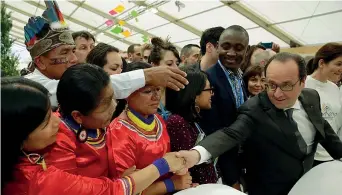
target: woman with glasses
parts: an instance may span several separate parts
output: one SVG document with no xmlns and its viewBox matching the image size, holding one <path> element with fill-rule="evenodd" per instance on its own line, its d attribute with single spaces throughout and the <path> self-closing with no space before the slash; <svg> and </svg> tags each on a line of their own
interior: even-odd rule
<svg viewBox="0 0 342 195">
<path fill-rule="evenodd" d="M 68 195 L 132 195 L 140 192 L 155 181 L 163 173 L 160 171 L 178 171 L 181 167 L 182 161 L 173 154 L 167 154 L 162 158 L 157 160 L 151 165 L 126 177 L 111 179 L 107 178 L 107 173 L 108 165 L 104 165 L 98 155 L 97 150 L 87 143 L 78 142 L 74 133 L 74 129 L 67 129 L 72 134 L 64 134 L 63 130 L 59 129 L 61 119 L 53 113 L 52 114 L 48 90 L 40 84 L 28 79 L 18 77 L 14 78 L 1 78 L 1 113 L 2 125 L 1 123 L 2 136 L 10 140 L 9 141 L 3 140 L 6 144 L 6 149 L 1 155 L 2 159 L 1 164 L 1 192 L 5 195 L 23 194 L 30 195 L 44 195 L 48 194 L 55 195 L 59 194 Z M 53 148 L 60 146 L 61 143 L 68 152 L 58 158 L 57 160 L 64 162 L 65 171 L 61 170 L 51 161 Z M 82 75 L 98 75 L 97 70 L 89 66 L 89 71 L 81 65 L 68 69 L 63 76 L 68 75 L 76 69 L 86 72 L 78 72 Z M 96 178 L 86 177 L 83 175 L 89 175 L 96 176 Z M 99 169 L 106 170 L 100 173 Z M 75 86 L 71 82 L 71 88 Z M 106 153 L 102 159 L 106 159 Z M 98 171 L 98 176 L 94 173 Z M 72 171 L 74 174 L 67 173 Z"/>
<path fill-rule="evenodd" d="M 171 147 L 171 151 L 189 150 L 206 136 L 198 124 L 201 110 L 210 109 L 211 107 L 211 98 L 213 95 L 213 87 L 212 89 L 205 73 L 189 68 L 185 68 L 184 70 L 187 74 L 187 78 L 189 83 L 185 88 L 177 92 L 177 91 L 166 90 L 166 102 L 167 108 L 172 113 L 166 122 L 170 137 Z M 213 162 L 208 164 L 203 164 L 195 167 L 189 170 L 192 176 L 193 182 L 201 184 L 213 183 L 217 183 L 218 179 Z"/>
<path fill-rule="evenodd" d="M 111 170 L 112 175 L 121 176 L 126 169 L 134 166 L 138 169 L 144 168 L 157 159 L 163 156 L 170 151 L 170 139 L 164 122 L 160 115 L 157 114 L 157 111 L 161 97 L 162 91 L 160 87 L 151 86 L 147 85 L 131 94 L 126 100 L 128 105 L 126 110 L 121 113 L 109 126 L 109 134 L 111 142 L 115 143 L 108 153 L 114 157 L 115 161 L 113 164 L 115 168 Z M 190 175 L 188 174 L 182 176 L 175 176 L 171 177 L 168 175 L 161 176 L 160 180 L 144 191 L 144 194 L 154 195 L 155 194 L 164 194 L 187 188 L 192 184 Z M 152 67 L 151 65 L 143 62 L 136 62 L 130 64 L 128 68 L 131 71 L 140 69 L 144 69 Z"/>
<path fill-rule="evenodd" d="M 341 94 L 338 87 L 336 83 L 341 79 L 342 69 L 342 44 L 336 43 L 327 43 L 318 50 L 313 60 L 311 60 L 307 67 L 309 75 L 306 80 L 305 87 L 317 90 L 320 96 L 321 108 L 322 114 L 325 120 L 327 120 L 336 133 L 339 134 L 342 128 L 342 109 Z M 320 145 L 318 145 L 316 154 L 315 155 L 315 160 L 314 165 L 333 160 L 333 159 L 325 149 Z"/>
</svg>

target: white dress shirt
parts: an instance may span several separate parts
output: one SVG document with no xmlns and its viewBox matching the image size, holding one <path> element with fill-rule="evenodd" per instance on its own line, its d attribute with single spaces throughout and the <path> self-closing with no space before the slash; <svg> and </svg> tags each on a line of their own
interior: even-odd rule
<svg viewBox="0 0 342 195">
<path fill-rule="evenodd" d="M 316 134 L 316 131 L 313 125 L 309 119 L 307 114 L 300 102 L 297 100 L 293 106 L 290 108 L 293 108 L 293 116 L 292 116 L 295 122 L 297 123 L 298 129 L 306 143 L 308 147 L 308 152 L 312 152 L 312 147 L 314 143 L 314 139 Z M 200 161 L 197 163 L 200 164 L 206 162 L 210 159 L 211 159 L 211 155 L 204 147 L 200 146 L 195 146 L 193 149 L 198 151 L 200 155 Z"/>
<path fill-rule="evenodd" d="M 116 100 L 117 99 L 122 99 L 126 98 L 132 93 L 138 89 L 144 87 L 145 85 L 145 76 L 143 70 L 134 70 L 136 71 L 132 71 L 120 74 L 110 75 L 110 79 L 114 90 Z M 57 80 L 51 79 L 42 74 L 38 69 L 35 69 L 32 73 L 25 76 L 25 77 L 29 79 L 37 82 L 41 84 L 46 88 L 47 88 L 50 93 L 51 94 L 50 99 L 52 106 L 56 107 L 58 106 L 56 94 L 59 81 L 60 80 Z"/>
</svg>

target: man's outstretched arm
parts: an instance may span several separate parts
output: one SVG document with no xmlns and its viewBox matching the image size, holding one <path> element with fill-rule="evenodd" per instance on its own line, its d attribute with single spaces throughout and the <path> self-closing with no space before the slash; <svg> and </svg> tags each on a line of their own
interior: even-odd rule
<svg viewBox="0 0 342 195">
<path fill-rule="evenodd" d="M 132 93 L 138 89 L 143 87 L 146 85 L 151 85 L 163 87 L 168 87 L 174 90 L 178 91 L 188 84 L 188 82 L 185 77 L 186 77 L 186 73 L 182 71 L 177 68 L 171 67 L 160 66 L 158 67 L 154 67 L 142 70 L 137 70 L 124 73 L 120 74 L 111 75 L 110 77 L 112 85 L 114 89 L 115 95 L 117 99 L 123 99 L 128 97 Z"/>
<path fill-rule="evenodd" d="M 217 131 L 209 136 L 199 143 L 200 144 L 189 151 L 181 151 L 177 152 L 177 157 L 183 157 L 187 162 L 187 167 L 190 168 L 197 164 L 200 164 L 206 162 L 211 158 L 215 158 L 234 147 L 248 138 L 251 134 L 254 125 L 252 121 L 248 116 L 244 114 L 240 114 L 235 122 L 230 126 Z"/>
</svg>

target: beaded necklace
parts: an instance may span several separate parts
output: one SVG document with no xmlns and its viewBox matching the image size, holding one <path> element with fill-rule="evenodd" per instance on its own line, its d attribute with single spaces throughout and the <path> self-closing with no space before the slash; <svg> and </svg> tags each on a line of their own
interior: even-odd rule
<svg viewBox="0 0 342 195">
<path fill-rule="evenodd" d="M 132 122 L 139 128 L 149 132 L 155 130 L 156 126 L 156 120 L 154 115 L 153 114 L 148 116 L 149 117 L 145 118 L 140 114 L 134 110 L 130 108 L 128 108 L 126 112 L 127 114 L 128 119 Z"/>
</svg>

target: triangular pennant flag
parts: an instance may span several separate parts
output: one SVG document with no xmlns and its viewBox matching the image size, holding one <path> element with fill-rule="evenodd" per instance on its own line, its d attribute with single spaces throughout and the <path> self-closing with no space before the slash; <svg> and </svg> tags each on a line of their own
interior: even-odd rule
<svg viewBox="0 0 342 195">
<path fill-rule="evenodd" d="M 113 26 L 114 24 L 115 23 L 111 20 L 108 20 L 104 23 L 108 26 Z"/>
<path fill-rule="evenodd" d="M 125 24 L 126 22 L 122 20 L 118 20 L 120 21 L 118 22 L 120 26 L 126 25 Z"/>
<path fill-rule="evenodd" d="M 123 30 L 120 26 L 116 26 L 110 30 L 112 33 L 116 34 L 120 34 Z"/>
<path fill-rule="evenodd" d="M 122 33 L 125 37 L 129 37 L 131 34 L 132 33 L 128 30 L 123 31 Z"/>
</svg>

